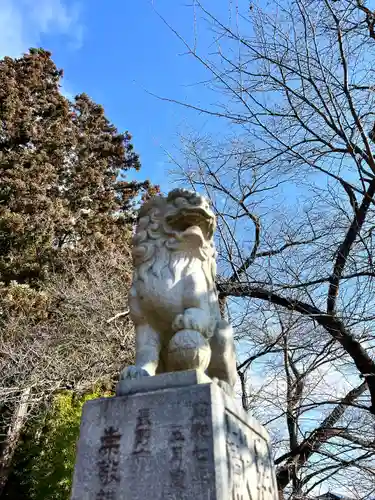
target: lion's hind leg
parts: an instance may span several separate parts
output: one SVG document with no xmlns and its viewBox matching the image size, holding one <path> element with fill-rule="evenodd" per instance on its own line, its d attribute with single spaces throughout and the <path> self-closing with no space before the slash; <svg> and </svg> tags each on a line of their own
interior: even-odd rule
<svg viewBox="0 0 375 500">
<path fill-rule="evenodd" d="M 236 360 L 233 332 L 231 325 L 222 319 L 218 324 L 218 325 L 214 335 L 210 340 L 211 354 L 211 360 L 207 372 L 207 374 L 225 390 L 229 395 L 234 395 L 234 387 L 237 379 Z"/>
</svg>

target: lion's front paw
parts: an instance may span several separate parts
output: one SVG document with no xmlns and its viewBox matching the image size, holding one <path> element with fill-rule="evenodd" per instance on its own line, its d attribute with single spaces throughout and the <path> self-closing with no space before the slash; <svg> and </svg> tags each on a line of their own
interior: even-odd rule
<svg viewBox="0 0 375 500">
<path fill-rule="evenodd" d="M 120 380 L 131 380 L 136 379 L 147 376 L 151 375 L 144 369 L 138 366 L 128 366 L 121 372 L 120 376 Z"/>
<path fill-rule="evenodd" d="M 199 332 L 200 330 L 200 326 L 198 321 L 192 316 L 188 316 L 184 314 L 178 314 L 175 318 L 172 325 L 173 330 L 177 332 L 177 331 L 184 330 L 194 330 Z"/>
<path fill-rule="evenodd" d="M 146 370 L 138 366 L 128 366 L 121 372 L 120 376 L 119 381 L 116 388 L 116 396 L 126 396 L 126 395 L 134 392 L 134 387 L 132 390 L 132 384 L 129 384 L 128 381 L 134 380 L 145 377 L 149 377 L 150 375 Z"/>
<path fill-rule="evenodd" d="M 209 315 L 203 310 L 198 308 L 190 308 L 185 310 L 183 314 L 178 314 L 175 318 L 172 324 L 172 328 L 175 333 L 182 330 L 194 330 L 199 332 L 206 338 L 212 337 L 213 332 L 211 326 L 211 319 Z"/>
</svg>

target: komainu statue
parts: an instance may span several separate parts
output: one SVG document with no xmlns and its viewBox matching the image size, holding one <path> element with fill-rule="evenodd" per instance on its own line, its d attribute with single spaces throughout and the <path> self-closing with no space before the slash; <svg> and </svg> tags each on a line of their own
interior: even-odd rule
<svg viewBox="0 0 375 500">
<path fill-rule="evenodd" d="M 136 362 L 122 371 L 120 379 L 129 379 L 177 370 L 199 369 L 204 371 L 227 392 L 232 393 L 237 374 L 232 328 L 220 315 L 217 290 L 215 286 L 216 256 L 213 237 L 216 224 L 215 217 L 206 199 L 198 194 L 184 189 L 175 189 L 166 197 L 155 197 L 144 203 L 140 210 L 135 234 L 133 240 L 133 259 L 134 269 L 133 282 L 129 295 L 130 314 L 136 328 Z"/>
</svg>

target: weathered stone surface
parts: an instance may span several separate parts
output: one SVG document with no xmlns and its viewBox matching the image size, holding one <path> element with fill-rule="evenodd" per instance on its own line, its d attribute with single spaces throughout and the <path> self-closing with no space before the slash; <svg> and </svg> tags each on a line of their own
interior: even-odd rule
<svg viewBox="0 0 375 500">
<path fill-rule="evenodd" d="M 164 388 L 119 397 L 99 399 L 87 402 L 84 407 L 73 487 L 72 500 L 231 500 L 276 500 L 277 496 L 267 432 L 254 419 L 250 418 L 215 383 L 201 383 L 185 386 L 182 382 L 180 387 Z M 194 376 L 190 373 L 175 373 L 183 381 Z M 147 379 L 159 379 L 158 375 Z"/>
</svg>

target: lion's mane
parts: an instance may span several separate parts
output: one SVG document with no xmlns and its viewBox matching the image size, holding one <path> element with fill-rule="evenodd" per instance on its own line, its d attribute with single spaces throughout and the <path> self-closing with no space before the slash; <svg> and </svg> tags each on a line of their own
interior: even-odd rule
<svg viewBox="0 0 375 500">
<path fill-rule="evenodd" d="M 161 269 L 167 265 L 174 278 L 178 267 L 179 254 L 182 260 L 183 255 L 176 251 L 182 232 L 171 228 L 166 221 L 167 217 L 175 214 L 181 209 L 181 205 L 188 207 L 194 206 L 190 201 L 193 193 L 183 190 L 175 190 L 173 197 L 155 197 L 144 203 L 139 213 L 137 228 L 133 240 L 133 255 L 134 272 L 133 283 L 136 284 L 137 280 L 147 282 L 147 276 L 151 273 L 156 277 L 160 277 Z M 214 285 L 216 273 L 216 253 L 213 238 L 205 238 L 200 248 L 201 264 L 206 280 L 210 283 L 210 287 Z"/>
</svg>

